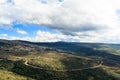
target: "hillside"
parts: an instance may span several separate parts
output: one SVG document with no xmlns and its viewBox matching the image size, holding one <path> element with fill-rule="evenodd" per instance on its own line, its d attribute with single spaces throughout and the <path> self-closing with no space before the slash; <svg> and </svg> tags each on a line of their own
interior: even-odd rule
<svg viewBox="0 0 120 80">
<path fill-rule="evenodd" d="M 6 74 L 10 72 L 11 73 L 14 75 L 19 75 L 19 77 L 24 78 L 21 76 L 23 76 L 29 80 L 33 79 L 38 80 L 120 80 L 120 76 L 119 78 L 120 72 L 120 52 L 119 54 L 120 45 L 116 44 L 112 44 L 92 43 L 68 43 L 64 42 L 48 43 L 36 43 L 24 41 L 15 40 L 13 41 L 4 40 L 0 40 L 0 70 L 2 71 L 6 71 Z M 9 80 L 15 80 L 11 78 L 10 78 Z M 4 80 L 4 77 L 3 79 L 0 80 Z M 5 75 L 6 77 L 8 76 L 6 75 Z M 1 78 L 1 74 L 0 76 Z"/>
<path fill-rule="evenodd" d="M 12 72 L 3 70 L 0 70 L 0 80 L 33 80 L 35 79 L 26 78 L 28 77 L 18 75 Z"/>
<path fill-rule="evenodd" d="M 91 57 L 96 57 L 96 56 L 102 59 L 103 60 L 105 65 L 109 65 L 110 66 L 114 65 L 115 66 L 120 67 L 120 61 L 119 63 L 120 59 L 120 58 L 119 54 L 120 56 L 119 48 L 120 50 L 120 45 L 118 44 L 111 44 L 95 43 L 68 43 L 62 42 L 59 42 L 55 43 L 33 43 L 35 44 L 43 46 L 48 47 L 55 49 L 59 51 L 62 51 L 69 54 L 69 53 L 80 56 Z"/>
</svg>

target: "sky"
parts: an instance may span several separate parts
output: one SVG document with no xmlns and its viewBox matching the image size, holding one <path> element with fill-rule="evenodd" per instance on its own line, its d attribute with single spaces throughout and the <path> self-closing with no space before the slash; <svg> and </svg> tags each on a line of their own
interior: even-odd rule
<svg viewBox="0 0 120 80">
<path fill-rule="evenodd" d="M 17 40 L 23 40 L 35 42 L 55 42 L 59 41 L 72 42 L 83 42 L 102 43 L 120 43 L 120 0 L 0 0 L 0 39 Z"/>
</svg>

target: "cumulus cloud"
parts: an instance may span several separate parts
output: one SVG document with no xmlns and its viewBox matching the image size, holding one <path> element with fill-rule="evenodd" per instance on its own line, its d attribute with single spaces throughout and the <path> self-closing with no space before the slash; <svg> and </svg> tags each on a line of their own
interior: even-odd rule
<svg viewBox="0 0 120 80">
<path fill-rule="evenodd" d="M 40 38 L 38 37 L 42 37 L 44 42 L 45 41 L 48 39 L 53 41 L 64 40 L 71 40 L 70 37 L 73 40 L 78 41 L 102 41 L 116 41 L 120 40 L 119 32 L 120 26 L 120 15 L 118 12 L 120 9 L 120 1 L 118 0 L 74 0 L 66 0 L 62 1 L 56 0 L 14 0 L 7 1 L 9 0 L 0 0 L 0 27 L 4 27 L 6 25 L 12 25 L 13 22 L 24 24 L 28 23 L 33 24 L 43 25 L 48 28 L 57 30 L 61 32 L 61 34 L 59 34 L 60 37 L 67 37 L 65 38 L 61 38 L 61 39 L 57 37 L 58 35 L 49 33 L 47 32 L 42 32 L 38 31 L 37 35 L 35 38 L 35 40 L 39 40 Z M 41 34 L 44 34 L 45 36 L 44 38 Z M 22 31 L 22 33 L 26 33 L 24 32 Z"/>
<path fill-rule="evenodd" d="M 27 33 L 27 32 L 18 28 L 16 30 L 17 33 L 26 35 Z"/>
<path fill-rule="evenodd" d="M 70 41 L 71 42 L 76 41 L 80 41 L 79 37 L 77 36 L 65 35 L 61 33 L 52 33 L 44 31 L 37 30 L 39 31 L 36 32 L 36 35 L 33 39 L 32 41 L 40 42 L 38 41 L 43 42 L 50 42 L 63 41 Z"/>
<path fill-rule="evenodd" d="M 13 36 L 6 34 L 0 34 L 0 39 L 4 39 L 11 40 L 21 40 L 32 41 L 32 38 L 30 37 L 23 37 Z"/>
<path fill-rule="evenodd" d="M 30 36 L 22 37 L 10 36 L 7 34 L 0 34 L 0 38 L 3 39 L 16 40 L 23 40 L 35 42 L 50 42 L 63 41 L 68 41 L 72 42 L 76 41 L 80 41 L 79 37 L 77 36 L 65 35 L 61 33 L 52 33 L 44 31 L 42 31 L 38 30 L 35 35 L 34 37 L 28 37 Z"/>
</svg>

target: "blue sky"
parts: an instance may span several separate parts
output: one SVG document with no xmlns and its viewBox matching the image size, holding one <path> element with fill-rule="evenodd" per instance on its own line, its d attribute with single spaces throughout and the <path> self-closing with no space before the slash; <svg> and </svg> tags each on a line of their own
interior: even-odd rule
<svg viewBox="0 0 120 80">
<path fill-rule="evenodd" d="M 45 26 L 34 24 L 23 24 L 13 23 L 13 25 L 11 27 L 7 28 L 0 28 L 0 34 L 8 34 L 10 36 L 22 37 L 26 36 L 33 37 L 35 36 L 37 31 L 39 30 L 44 32 L 55 33 L 55 34 L 60 32 L 58 32 L 58 31 L 46 28 Z M 28 34 L 22 34 L 16 31 L 16 29 L 19 29 L 26 32 Z"/>
<path fill-rule="evenodd" d="M 39 30 L 44 31 L 49 31 L 50 33 L 50 30 L 40 25 L 30 24 L 15 24 L 11 27 L 16 28 L 18 28 L 27 32 L 28 33 L 27 36 L 29 36 L 34 37 L 36 32 Z M 19 34 L 20 35 L 22 35 L 18 33 L 14 31 L 11 31 L 17 34 L 16 35 L 17 37 L 18 35 Z M 24 36 L 23 34 L 22 36 Z"/>
<path fill-rule="evenodd" d="M 46 28 L 42 26 L 38 27 L 38 25 L 30 24 L 16 24 L 14 23 L 12 27 L 12 30 L 11 28 L 9 29 L 4 28 L 0 28 L 0 34 L 4 34 L 5 33 L 10 35 L 11 36 L 18 36 L 19 37 L 24 36 L 22 37 L 27 36 L 31 36 L 31 37 L 35 36 L 35 32 L 37 32 L 37 30 L 45 31 L 49 30 L 47 29 Z M 25 35 L 23 34 L 18 33 L 15 29 L 17 29 L 18 28 L 27 32 L 28 34 Z"/>
<path fill-rule="evenodd" d="M 18 39 L 23 40 L 38 42 L 51 42 L 62 41 L 66 41 L 71 42 L 69 41 L 76 42 L 94 42 L 113 43 L 120 43 L 120 35 L 119 37 L 120 31 L 120 1 L 118 0 L 68 0 L 21 0 L 0 0 L 0 39 L 5 39 L 14 40 Z"/>
</svg>

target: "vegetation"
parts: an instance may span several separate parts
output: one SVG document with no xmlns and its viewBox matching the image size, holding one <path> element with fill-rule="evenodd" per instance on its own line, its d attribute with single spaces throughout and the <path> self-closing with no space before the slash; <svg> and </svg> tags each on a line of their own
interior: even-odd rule
<svg viewBox="0 0 120 80">
<path fill-rule="evenodd" d="M 99 44 L 81 43 L 66 43 L 62 42 L 52 43 L 35 43 L 23 41 L 14 41 L 0 40 L 0 80 L 120 80 L 120 58 L 119 53 L 120 45 L 106 44 Z M 117 50 L 117 55 L 113 52 L 116 52 Z"/>
<path fill-rule="evenodd" d="M 0 62 L 0 69 L 1 69 L 5 70 L 3 69 L 7 70 L 11 70 L 14 66 L 14 62 L 11 61 L 6 59 L 1 59 Z"/>
<path fill-rule="evenodd" d="M 119 79 L 120 79 L 120 68 L 117 69 L 116 67 L 102 66 L 104 70 L 106 70 L 108 74 L 112 75 Z"/>
<path fill-rule="evenodd" d="M 24 77 L 14 73 L 13 71 L 12 73 L 12 69 L 16 66 L 15 65 L 14 66 L 15 62 L 4 58 L 2 59 L 0 59 L 0 80 L 34 80 L 32 78 Z"/>
<path fill-rule="evenodd" d="M 0 80 L 35 80 L 30 78 L 29 78 L 22 76 L 16 74 L 12 72 L 4 70 L 0 70 Z"/>
<path fill-rule="evenodd" d="M 92 78 L 94 80 L 107 80 L 105 79 L 110 80 L 120 80 L 116 78 L 115 78 L 112 76 L 107 74 L 107 72 L 100 68 L 92 69 L 88 69 L 77 71 L 66 71 L 68 72 L 64 71 L 66 72 L 62 71 L 53 71 L 41 69 L 34 68 L 29 66 L 24 65 L 22 61 L 18 61 L 15 65 L 17 67 L 14 67 L 13 71 L 18 74 L 27 76 L 33 78 L 37 80 L 45 80 L 43 79 L 52 80 L 79 80 L 77 79 L 84 80 L 90 80 Z"/>
<path fill-rule="evenodd" d="M 100 64 L 96 61 L 94 61 L 88 58 L 77 56 L 69 54 L 65 55 L 67 54 L 52 52 L 47 52 L 49 53 L 45 52 L 47 53 L 32 55 L 26 56 L 27 59 L 29 59 L 28 62 L 29 60 L 28 64 L 29 64 L 43 68 L 58 70 L 62 70 L 73 69 L 77 69 L 90 67 Z"/>
</svg>

